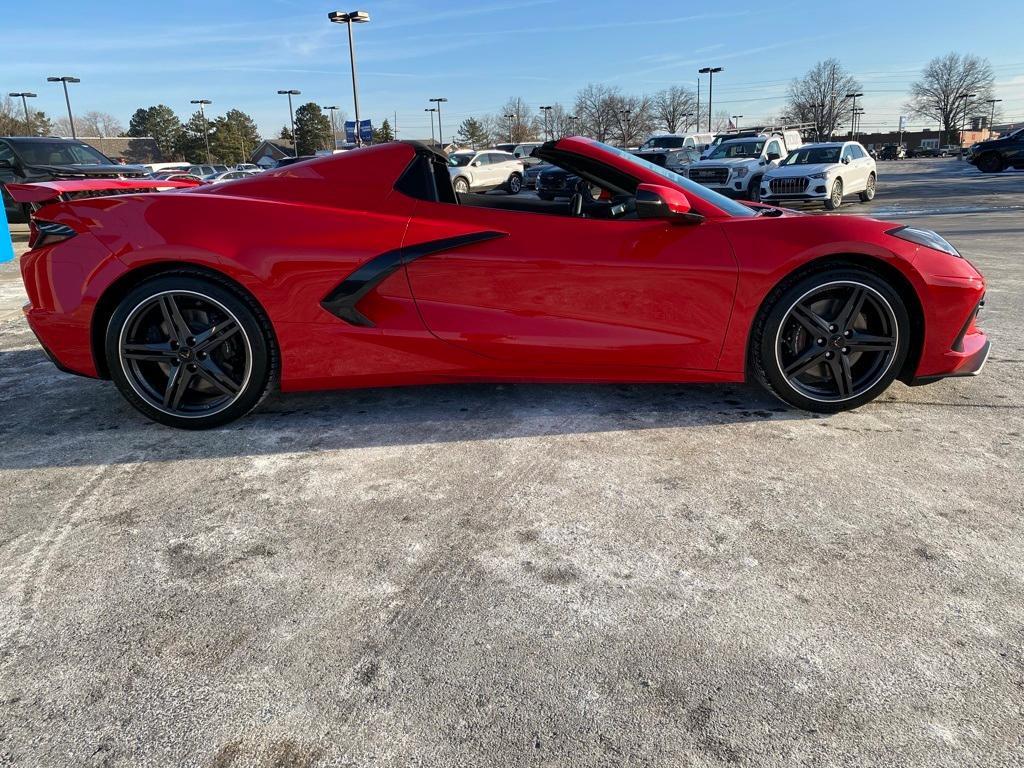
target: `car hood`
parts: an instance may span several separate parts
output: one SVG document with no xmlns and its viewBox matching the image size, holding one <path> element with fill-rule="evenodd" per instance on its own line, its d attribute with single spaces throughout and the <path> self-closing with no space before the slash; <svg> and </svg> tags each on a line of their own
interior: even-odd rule
<svg viewBox="0 0 1024 768">
<path fill-rule="evenodd" d="M 788 166 L 781 166 L 771 169 L 766 175 L 766 177 L 776 178 L 787 177 L 801 177 L 831 171 L 837 168 L 837 164 L 825 163 L 817 164 L 799 164 Z"/>
<path fill-rule="evenodd" d="M 729 158 L 715 159 L 707 158 L 694 163 L 694 165 L 705 166 L 709 167 L 716 166 L 733 167 L 747 165 L 753 162 L 758 162 L 759 158 Z"/>
<path fill-rule="evenodd" d="M 25 168 L 34 172 L 49 174 L 55 177 L 76 177 L 80 178 L 129 176 L 140 177 L 148 175 L 146 170 L 140 166 L 132 166 L 116 164 L 26 164 Z"/>
</svg>

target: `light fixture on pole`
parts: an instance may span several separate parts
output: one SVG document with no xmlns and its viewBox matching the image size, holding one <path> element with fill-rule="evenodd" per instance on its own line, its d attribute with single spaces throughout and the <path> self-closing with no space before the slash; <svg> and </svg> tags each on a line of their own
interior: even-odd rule
<svg viewBox="0 0 1024 768">
<path fill-rule="evenodd" d="M 570 130 L 573 135 L 578 135 L 578 117 L 574 115 L 568 115 L 567 119 L 570 125 Z"/>
<path fill-rule="evenodd" d="M 332 132 L 332 145 L 330 148 L 333 152 L 337 147 L 337 141 L 336 118 L 335 114 L 339 107 L 335 105 L 330 106 L 322 106 L 322 109 L 330 111 L 330 117 Z"/>
<path fill-rule="evenodd" d="M 48 77 L 47 82 L 61 82 L 63 86 L 72 138 L 77 138 L 70 101 L 67 85 L 70 83 L 80 83 L 80 78 L 69 76 L 61 76 L 59 77 Z"/>
<path fill-rule="evenodd" d="M 353 34 L 352 27 L 353 23 L 365 23 L 371 21 L 368 11 L 356 11 L 348 12 L 334 11 L 327 14 L 329 19 L 333 23 L 345 23 L 347 26 L 350 51 L 350 61 L 356 128 L 355 135 L 357 147 L 362 145 L 361 135 L 360 116 Z"/>
<path fill-rule="evenodd" d="M 442 119 L 441 106 L 442 103 L 446 103 L 449 99 L 442 97 L 428 99 L 431 102 L 437 104 L 438 128 L 438 142 L 443 151 L 444 142 L 443 141 L 443 132 L 441 120 Z"/>
<path fill-rule="evenodd" d="M 545 106 L 540 106 L 539 109 L 544 113 L 544 121 L 545 139 L 550 141 L 552 137 L 549 125 L 549 116 L 550 112 L 554 107 L 550 105 Z"/>
<path fill-rule="evenodd" d="M 516 115 L 512 114 L 505 114 L 504 116 L 508 122 L 509 138 L 509 142 L 512 143 L 514 142 L 513 133 L 513 121 Z"/>
<path fill-rule="evenodd" d="M 708 132 L 711 132 L 712 111 L 713 97 L 713 74 L 723 71 L 723 67 L 704 67 L 698 70 L 698 74 L 709 74 L 708 107 Z"/>
<path fill-rule="evenodd" d="M 35 135 L 35 131 L 29 112 L 26 99 L 29 98 L 36 98 L 37 94 L 30 92 L 20 92 L 16 93 L 9 93 L 9 97 L 22 99 L 26 125 L 26 132 L 33 136 Z"/>
<path fill-rule="evenodd" d="M 621 131 L 623 148 L 626 148 L 629 136 L 631 136 L 630 129 L 629 120 L 631 113 L 631 109 L 624 109 L 619 112 L 620 115 L 624 116 L 624 120 Z"/>
<path fill-rule="evenodd" d="M 862 97 L 864 94 L 860 92 L 856 92 L 852 93 L 847 93 L 845 98 L 852 99 L 851 114 L 851 138 L 856 139 L 856 101 L 858 97 Z"/>
<path fill-rule="evenodd" d="M 298 158 L 298 141 L 295 128 L 293 104 L 292 99 L 292 95 L 300 95 L 301 91 L 293 89 L 288 90 L 277 90 L 278 95 L 287 95 L 288 97 L 291 130 L 293 146 L 293 156 Z M 358 133 L 358 124 L 357 126 L 357 135 Z"/>
<path fill-rule="evenodd" d="M 207 105 L 212 104 L 212 101 L 207 99 L 200 99 L 198 100 L 191 100 L 190 103 L 199 106 L 203 127 L 204 142 L 206 151 L 207 164 L 212 164 L 211 154 L 210 150 L 208 134 L 208 125 L 205 116 L 204 106 Z"/>
<path fill-rule="evenodd" d="M 966 127 L 966 123 L 970 100 L 976 96 L 976 94 L 970 93 L 964 93 L 959 96 L 959 98 L 964 100 L 964 105 L 963 109 L 964 111 L 963 118 L 961 122 L 961 127 L 959 141 L 960 146 L 962 149 L 964 134 Z"/>
<path fill-rule="evenodd" d="M 738 132 L 739 130 L 739 121 L 744 115 L 732 115 L 731 118 L 733 122 L 734 129 Z"/>
<path fill-rule="evenodd" d="M 994 117 L 995 107 L 996 103 L 1001 102 L 1003 99 L 998 99 L 993 98 L 985 101 L 990 105 L 990 116 L 988 128 L 989 132 L 989 136 L 991 136 L 993 131 Z"/>
<path fill-rule="evenodd" d="M 437 112 L 437 108 L 425 108 L 424 111 L 430 113 L 431 129 L 431 140 L 433 144 L 435 142 L 434 125 L 433 113 Z"/>
</svg>

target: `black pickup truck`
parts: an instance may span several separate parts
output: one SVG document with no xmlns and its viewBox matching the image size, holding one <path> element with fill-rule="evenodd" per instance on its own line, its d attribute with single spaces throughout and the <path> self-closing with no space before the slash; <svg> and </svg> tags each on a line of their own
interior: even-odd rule
<svg viewBox="0 0 1024 768">
<path fill-rule="evenodd" d="M 1016 168 L 1024 168 L 1024 128 L 1020 128 L 1006 136 L 981 142 L 972 146 L 966 159 L 984 173 L 998 173 L 1009 167 Z"/>
</svg>

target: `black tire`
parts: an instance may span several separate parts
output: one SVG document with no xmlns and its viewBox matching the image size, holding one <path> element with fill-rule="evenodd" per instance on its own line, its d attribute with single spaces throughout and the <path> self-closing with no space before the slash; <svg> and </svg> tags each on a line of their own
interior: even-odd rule
<svg viewBox="0 0 1024 768">
<path fill-rule="evenodd" d="M 842 205 L 843 195 L 843 184 L 842 179 L 836 179 L 829 197 L 824 204 L 826 210 L 836 210 Z"/>
<path fill-rule="evenodd" d="M 511 195 L 517 195 L 523 189 L 523 180 L 521 175 L 517 173 L 513 173 L 506 184 L 505 189 L 506 192 Z"/>
<path fill-rule="evenodd" d="M 539 199 L 545 201 L 553 201 L 556 197 L 553 195 L 548 193 L 538 192 L 537 194 Z"/>
<path fill-rule="evenodd" d="M 227 282 L 190 272 L 174 272 L 147 279 L 123 298 L 114 311 L 107 326 L 104 351 L 112 380 L 129 403 L 147 417 L 159 423 L 177 428 L 197 430 L 217 427 L 248 413 L 268 394 L 277 372 L 278 356 L 270 323 L 256 302 Z"/>
<path fill-rule="evenodd" d="M 874 199 L 876 192 L 877 179 L 875 173 L 870 173 L 866 189 L 858 194 L 861 202 L 866 203 Z"/>
<path fill-rule="evenodd" d="M 759 175 L 751 179 L 748 189 L 748 199 L 752 202 L 760 202 L 761 197 L 760 194 L 760 188 L 763 177 Z"/>
<path fill-rule="evenodd" d="M 899 293 L 885 280 L 875 273 L 856 265 L 832 264 L 827 267 L 787 281 L 772 292 L 758 316 L 751 334 L 750 365 L 752 376 L 770 392 L 788 404 L 807 411 L 830 413 L 856 408 L 874 399 L 892 383 L 903 366 L 910 344 L 910 321 L 906 307 Z M 811 334 L 809 328 L 818 326 L 818 320 L 828 324 Z M 805 302 L 813 308 L 809 314 L 804 313 Z M 864 295 L 860 305 L 856 304 L 858 295 Z M 844 312 L 850 312 L 850 320 L 844 320 Z"/>
<path fill-rule="evenodd" d="M 466 194 L 470 192 L 470 186 L 467 180 L 463 177 L 459 177 L 454 180 L 453 185 L 455 192 L 459 194 Z"/>
<path fill-rule="evenodd" d="M 977 166 L 979 170 L 985 173 L 998 173 L 1004 170 L 1005 164 L 1001 155 L 995 152 L 989 152 L 984 154 L 978 159 Z"/>
</svg>

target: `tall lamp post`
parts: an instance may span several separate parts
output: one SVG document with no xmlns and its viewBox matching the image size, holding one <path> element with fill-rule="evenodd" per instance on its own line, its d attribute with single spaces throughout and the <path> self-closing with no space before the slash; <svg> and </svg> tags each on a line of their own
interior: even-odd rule
<svg viewBox="0 0 1024 768">
<path fill-rule="evenodd" d="M 698 74 L 709 74 L 708 105 L 708 132 L 711 133 L 712 109 L 713 87 L 713 74 L 723 71 L 723 67 L 704 67 L 698 70 Z"/>
<path fill-rule="evenodd" d="M 549 125 L 549 118 L 550 112 L 553 108 L 553 106 L 549 105 L 547 106 L 540 106 L 539 109 L 544 113 L 544 123 L 545 139 L 550 141 L 552 137 Z"/>
<path fill-rule="evenodd" d="M 323 106 L 322 109 L 330 111 L 330 116 L 332 132 L 332 146 L 329 148 L 333 151 L 337 149 L 337 141 L 336 118 L 335 114 L 339 107 L 335 105 L 336 106 Z"/>
<path fill-rule="evenodd" d="M 197 106 L 198 104 L 203 124 L 203 131 L 207 163 L 212 164 L 211 154 L 210 150 L 208 134 L 208 125 L 205 116 L 204 106 L 207 105 L 212 104 L 212 101 L 207 99 L 200 99 L 198 100 L 191 100 L 190 103 Z"/>
<path fill-rule="evenodd" d="M 858 97 L 862 97 L 864 94 L 860 92 L 853 93 L 847 93 L 845 97 L 852 100 L 851 113 L 851 138 L 856 139 L 856 101 Z"/>
<path fill-rule="evenodd" d="M 631 109 L 622 109 L 619 114 L 623 116 L 624 118 L 622 133 L 622 142 L 623 148 L 627 148 L 628 140 L 631 135 L 629 120 L 631 113 Z M 630 135 L 626 135 L 628 131 Z"/>
<path fill-rule="evenodd" d="M 963 93 L 959 98 L 964 100 L 963 115 L 959 139 L 959 144 L 962 150 L 963 145 L 963 141 L 969 106 L 969 100 L 977 95 L 976 94 L 970 93 Z"/>
<path fill-rule="evenodd" d="M 986 101 L 990 106 L 990 118 L 988 128 L 990 138 L 993 132 L 994 116 L 995 107 L 996 103 L 1001 102 L 1003 99 L 997 99 L 993 98 Z"/>
<path fill-rule="evenodd" d="M 277 90 L 278 95 L 288 95 L 291 131 L 293 144 L 293 156 L 298 158 L 298 142 L 295 128 L 294 115 L 292 96 L 301 94 L 301 91 L 293 89 L 287 90 Z M 357 124 L 357 136 L 358 134 L 358 122 Z"/>
<path fill-rule="evenodd" d="M 508 122 L 509 140 L 510 144 L 514 142 L 513 133 L 513 121 L 516 115 L 510 114 L 505 114 L 504 116 Z"/>
<path fill-rule="evenodd" d="M 731 116 L 733 123 L 734 127 L 737 132 L 739 132 L 739 120 L 745 116 L 742 115 L 733 115 Z"/>
<path fill-rule="evenodd" d="M 81 83 L 80 78 L 69 76 L 61 76 L 59 77 L 48 77 L 47 82 L 61 82 L 63 86 L 72 138 L 77 138 L 70 101 L 67 84 Z"/>
<path fill-rule="evenodd" d="M 33 136 L 35 135 L 35 131 L 29 112 L 27 105 L 27 98 L 36 98 L 37 94 L 30 92 L 21 92 L 17 93 L 9 93 L 9 97 L 22 99 L 26 125 L 26 132 Z"/>
<path fill-rule="evenodd" d="M 353 23 L 364 23 L 369 22 L 370 18 L 368 11 L 360 11 L 347 12 L 335 11 L 328 13 L 329 20 L 333 23 L 343 23 L 347 25 L 350 53 L 350 59 L 356 129 L 356 147 L 362 146 L 359 103 L 358 95 L 354 46 L 354 41 L 352 27 Z"/>
<path fill-rule="evenodd" d="M 430 102 L 437 104 L 438 129 L 438 142 L 441 147 L 443 152 L 443 145 L 444 147 L 443 137 L 441 104 L 446 103 L 449 99 L 442 97 L 428 99 Z"/>
<path fill-rule="evenodd" d="M 437 112 L 437 108 L 425 108 L 424 111 L 430 113 L 431 129 L 431 139 L 432 143 L 435 141 L 433 113 Z"/>
<path fill-rule="evenodd" d="M 573 135 L 578 135 L 578 117 L 575 115 L 570 115 L 566 117 L 570 124 L 570 128 Z"/>
</svg>

